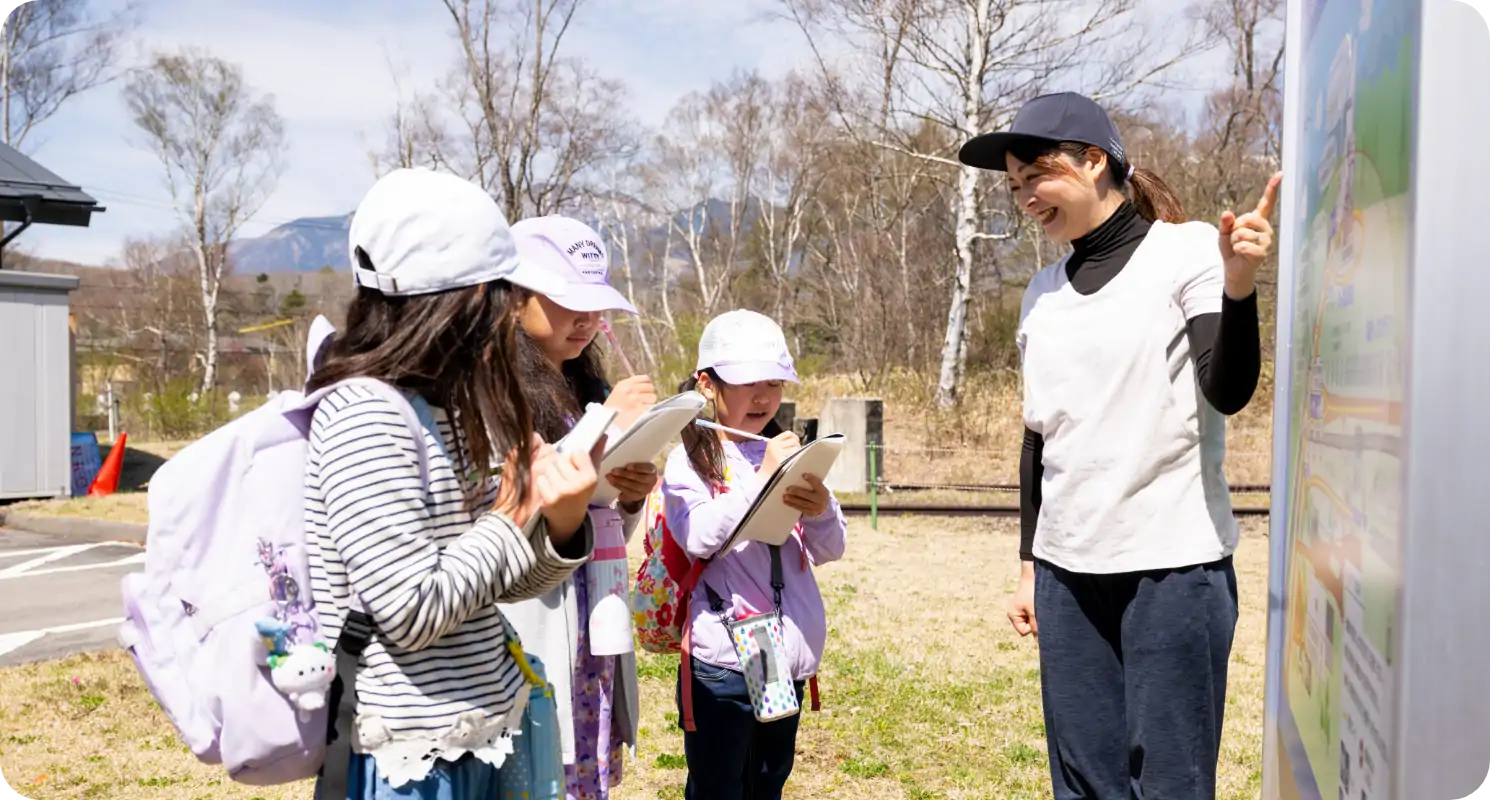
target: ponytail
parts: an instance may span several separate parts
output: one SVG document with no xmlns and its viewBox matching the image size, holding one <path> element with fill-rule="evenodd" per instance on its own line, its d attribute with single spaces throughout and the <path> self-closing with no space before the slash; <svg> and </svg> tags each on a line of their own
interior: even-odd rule
<svg viewBox="0 0 1490 800">
<path fill-rule="evenodd" d="M 724 453 L 720 435 L 716 432 L 690 423 L 681 430 L 681 437 L 690 465 L 699 476 L 712 486 L 724 486 Z M 784 432 L 774 416 L 760 434 L 770 439 Z M 698 385 L 698 375 L 694 374 L 680 384 L 679 392 L 695 391 Z M 727 386 L 713 369 L 704 370 L 715 387 Z"/>
<path fill-rule="evenodd" d="M 1183 204 L 1171 188 L 1154 171 L 1138 168 L 1130 168 L 1129 177 L 1118 184 L 1127 183 L 1130 188 L 1129 194 L 1138 214 L 1149 222 L 1160 221 L 1178 224 L 1188 220 Z"/>
</svg>

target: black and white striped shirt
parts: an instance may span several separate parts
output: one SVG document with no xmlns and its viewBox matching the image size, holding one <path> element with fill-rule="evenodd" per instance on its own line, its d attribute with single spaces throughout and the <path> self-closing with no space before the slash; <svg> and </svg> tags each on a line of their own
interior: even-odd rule
<svg viewBox="0 0 1490 800">
<path fill-rule="evenodd" d="M 358 665 L 355 751 L 373 754 L 381 774 L 398 783 L 423 777 L 434 757 L 450 760 L 472 751 L 499 765 L 508 723 L 516 723 L 526 697 L 524 678 L 505 648 L 504 626 L 494 604 L 540 596 L 559 584 L 589 557 L 593 542 L 588 527 L 563 549 L 580 558 L 567 559 L 554 550 L 543 523 L 529 539 L 505 517 L 491 511 L 475 516 L 465 510 L 462 488 L 444 448 L 426 431 L 422 445 L 428 456 L 429 490 L 421 480 L 412 432 L 391 401 L 352 385 L 329 393 L 317 407 L 310 431 L 306 502 L 311 583 L 322 640 L 334 644 L 356 593 L 377 628 Z M 439 433 L 448 447 L 455 441 L 447 418 L 441 409 L 433 409 Z M 480 508 L 490 508 L 497 492 L 491 481 Z"/>
</svg>

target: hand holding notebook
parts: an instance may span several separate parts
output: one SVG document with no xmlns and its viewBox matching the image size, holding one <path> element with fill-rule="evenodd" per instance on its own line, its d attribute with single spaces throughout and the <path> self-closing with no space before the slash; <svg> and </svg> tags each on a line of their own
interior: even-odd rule
<svg viewBox="0 0 1490 800">
<path fill-rule="evenodd" d="M 742 541 L 756 541 L 777 545 L 785 543 L 803 513 L 786 504 L 786 490 L 791 487 L 812 489 L 805 476 L 810 474 L 824 479 L 844 447 L 845 437 L 841 434 L 832 434 L 818 439 L 786 455 L 765 479 L 760 492 L 721 550 L 726 551 Z"/>
<path fill-rule="evenodd" d="M 560 456 L 589 453 L 598 446 L 616 415 L 616 411 L 591 402 L 587 407 L 585 414 L 569 433 L 553 445 L 554 451 Z M 530 534 L 536 529 L 538 518 L 545 515 L 541 513 L 532 513 L 523 526 L 524 532 Z M 555 474 L 556 481 L 566 478 L 566 472 L 560 468 Z M 533 479 L 536 488 L 541 479 L 536 470 Z M 604 481 L 596 480 L 597 486 Z"/>
<path fill-rule="evenodd" d="M 612 471 L 632 464 L 650 462 L 660 454 L 680 431 L 694 419 L 707 402 L 702 395 L 692 391 L 679 394 L 658 403 L 643 413 L 626 429 L 608 439 L 605 452 L 599 469 L 600 479 L 590 502 L 597 504 L 608 504 L 617 498 L 619 490 L 604 477 Z"/>
</svg>

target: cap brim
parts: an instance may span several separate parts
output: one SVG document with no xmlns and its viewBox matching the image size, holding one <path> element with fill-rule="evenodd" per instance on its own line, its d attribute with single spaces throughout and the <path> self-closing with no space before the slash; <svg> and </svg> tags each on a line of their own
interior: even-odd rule
<svg viewBox="0 0 1490 800">
<path fill-rule="evenodd" d="M 631 314 L 638 314 L 637 310 L 621 293 L 611 286 L 603 284 L 569 284 L 561 299 L 554 299 L 557 304 L 569 310 L 579 312 L 621 311 Z"/>
<path fill-rule="evenodd" d="M 513 271 L 502 277 L 510 283 L 554 299 L 565 296 L 569 288 L 567 283 L 559 276 L 543 268 L 519 259 Z"/>
<path fill-rule="evenodd" d="M 1026 142 L 1049 146 L 1059 144 L 1054 140 L 1037 136 L 1008 132 L 993 132 L 976 136 L 964 144 L 959 150 L 958 157 L 961 163 L 977 168 L 998 171 L 1007 171 L 1006 154 L 1011 147 Z"/>
<path fill-rule="evenodd" d="M 770 362 L 759 362 L 742 364 L 720 365 L 713 367 L 716 374 L 725 382 L 734 385 L 742 385 L 775 380 L 798 383 L 799 380 L 793 368 Z"/>
</svg>

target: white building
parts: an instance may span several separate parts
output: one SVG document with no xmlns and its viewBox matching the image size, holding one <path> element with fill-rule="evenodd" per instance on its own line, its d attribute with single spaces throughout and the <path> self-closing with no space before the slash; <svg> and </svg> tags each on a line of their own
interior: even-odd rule
<svg viewBox="0 0 1490 800">
<path fill-rule="evenodd" d="M 79 285 L 78 277 L 30 273 L 3 269 L 3 247 L 34 223 L 87 227 L 93 213 L 104 211 L 93 198 L 9 146 L 0 144 L 0 220 L 17 225 L 0 241 L 0 500 L 67 496 L 72 493 L 71 435 L 73 431 L 75 388 L 69 293 Z"/>
</svg>

